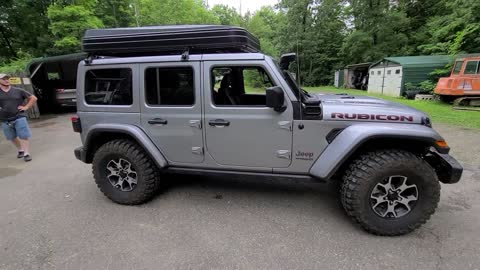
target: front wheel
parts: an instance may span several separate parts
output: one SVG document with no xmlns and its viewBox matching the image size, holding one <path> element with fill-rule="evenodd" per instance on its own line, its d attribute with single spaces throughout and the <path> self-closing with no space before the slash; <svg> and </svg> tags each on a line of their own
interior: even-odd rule
<svg viewBox="0 0 480 270">
<path fill-rule="evenodd" d="M 363 155 L 352 163 L 344 176 L 341 192 L 342 203 L 347 213 L 367 231 L 379 235 L 393 236 L 409 233 L 424 224 L 436 210 L 440 196 L 440 185 L 435 172 L 429 164 L 419 157 L 409 152 L 401 150 L 385 150 L 367 153 Z"/>
<path fill-rule="evenodd" d="M 95 154 L 93 161 L 93 173 L 97 185 L 107 198 L 115 202 L 121 204 L 134 205 L 143 203 L 151 199 L 156 193 L 158 189 L 160 178 L 158 169 L 151 159 L 139 145 L 129 140 L 115 140 L 107 143 L 100 147 Z"/>
</svg>

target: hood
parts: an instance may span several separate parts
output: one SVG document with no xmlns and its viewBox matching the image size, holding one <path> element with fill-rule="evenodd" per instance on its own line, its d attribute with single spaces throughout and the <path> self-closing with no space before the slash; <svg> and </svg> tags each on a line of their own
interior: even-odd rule
<svg viewBox="0 0 480 270">
<path fill-rule="evenodd" d="M 315 96 L 321 101 L 324 120 L 339 121 L 354 121 L 385 122 L 404 123 L 423 124 L 429 121 L 428 117 L 425 113 L 405 105 L 376 98 L 365 96 L 339 95 L 325 95 L 319 94 Z"/>
</svg>

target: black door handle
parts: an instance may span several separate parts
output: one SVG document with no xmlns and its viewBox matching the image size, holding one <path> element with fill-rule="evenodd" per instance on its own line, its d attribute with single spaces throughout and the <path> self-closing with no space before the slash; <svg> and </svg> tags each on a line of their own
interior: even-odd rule
<svg viewBox="0 0 480 270">
<path fill-rule="evenodd" d="M 151 125 L 167 125 L 168 121 L 163 119 L 157 118 L 153 119 L 152 119 L 147 122 Z"/>
<path fill-rule="evenodd" d="M 218 126 L 225 127 L 230 125 L 230 122 L 222 119 L 217 119 L 215 120 L 211 120 L 209 121 L 209 125 L 215 127 L 213 126 Z"/>
</svg>

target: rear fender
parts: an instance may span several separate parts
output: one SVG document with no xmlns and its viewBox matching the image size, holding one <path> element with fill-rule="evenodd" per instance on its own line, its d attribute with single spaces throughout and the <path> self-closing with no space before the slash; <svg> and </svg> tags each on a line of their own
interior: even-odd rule
<svg viewBox="0 0 480 270">
<path fill-rule="evenodd" d="M 85 139 L 84 148 L 86 152 L 87 157 L 92 155 L 94 150 L 95 142 L 95 138 L 102 135 L 106 133 L 126 135 L 129 137 L 134 139 L 147 153 L 153 160 L 159 168 L 163 168 L 167 166 L 168 162 L 160 151 L 146 134 L 145 132 L 138 127 L 133 125 L 105 124 L 95 124 L 89 128 L 88 132 Z"/>
</svg>

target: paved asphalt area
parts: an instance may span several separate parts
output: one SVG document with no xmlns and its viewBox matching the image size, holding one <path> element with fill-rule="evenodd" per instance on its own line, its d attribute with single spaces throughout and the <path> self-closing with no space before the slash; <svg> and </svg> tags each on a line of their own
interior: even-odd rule
<svg viewBox="0 0 480 270">
<path fill-rule="evenodd" d="M 132 207 L 114 204 L 102 195 L 93 181 L 90 165 L 83 164 L 74 158 L 73 149 L 80 144 L 79 136 L 71 131 L 68 114 L 32 122 L 33 140 L 33 161 L 27 164 L 15 158 L 14 148 L 2 138 L 0 142 L 0 269 L 383 269 L 480 269 L 480 131 L 433 124 L 451 145 L 453 154 L 466 167 L 463 179 L 457 185 L 442 185 L 441 201 L 436 213 L 425 226 L 408 235 L 399 237 L 379 237 L 368 234 L 350 222 L 337 202 L 334 190 L 331 185 L 312 183 L 279 182 L 214 178 L 187 177 L 178 181 L 152 201 L 144 205 Z"/>
</svg>

